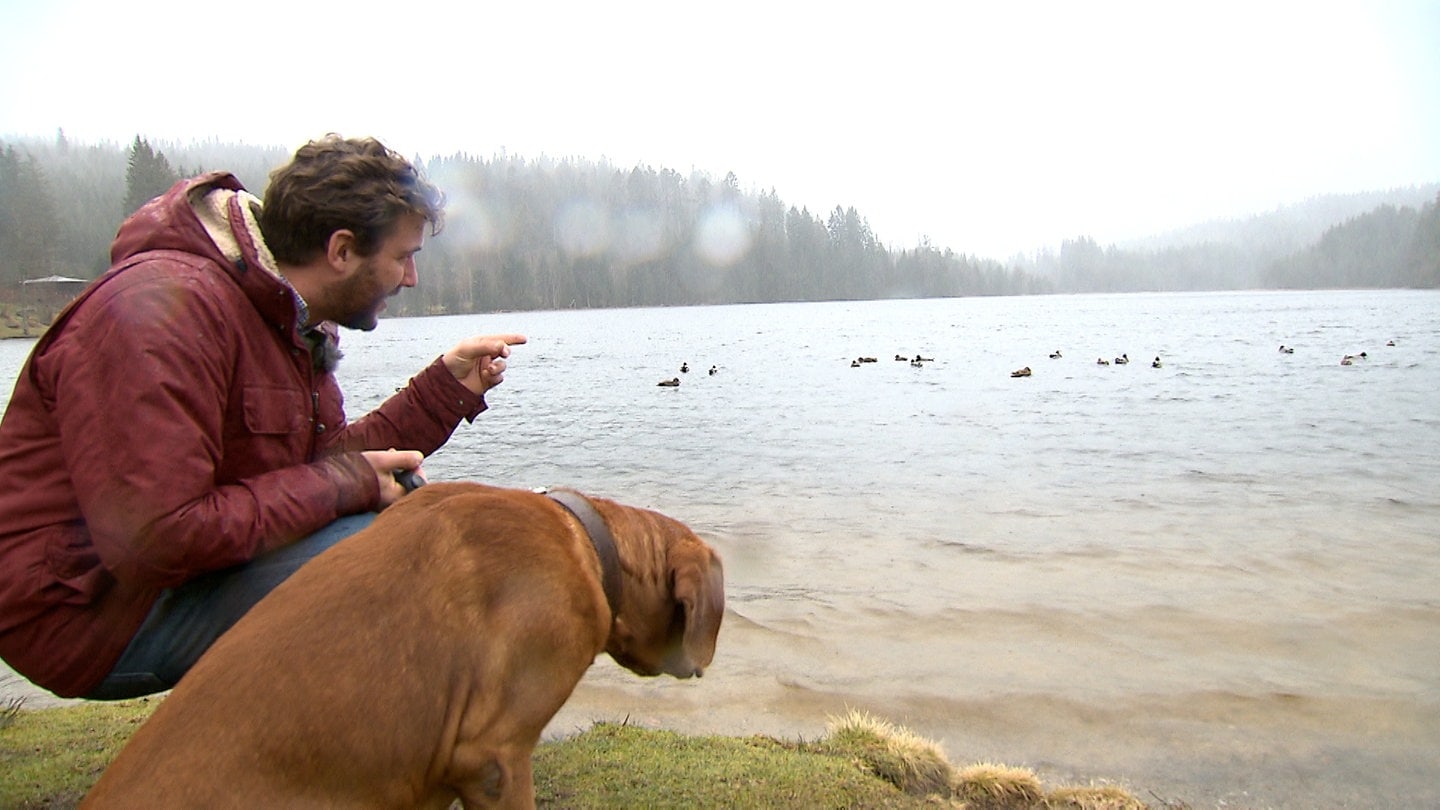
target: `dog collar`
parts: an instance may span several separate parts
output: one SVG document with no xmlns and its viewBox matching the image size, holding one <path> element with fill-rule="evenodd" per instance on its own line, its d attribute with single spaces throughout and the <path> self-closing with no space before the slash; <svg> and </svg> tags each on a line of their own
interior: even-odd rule
<svg viewBox="0 0 1440 810">
<path fill-rule="evenodd" d="M 618 616 L 622 585 L 621 569 L 618 551 L 613 538 L 604 520 L 588 499 L 574 490 L 543 490 L 545 495 L 566 509 L 580 522 L 599 558 L 602 576 L 602 587 L 613 617 Z"/>
</svg>

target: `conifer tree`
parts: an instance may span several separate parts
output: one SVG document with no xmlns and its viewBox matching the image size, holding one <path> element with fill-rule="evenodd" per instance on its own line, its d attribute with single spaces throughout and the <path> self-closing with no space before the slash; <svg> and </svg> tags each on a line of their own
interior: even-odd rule
<svg viewBox="0 0 1440 810">
<path fill-rule="evenodd" d="M 42 168 L 30 154 L 22 154 L 7 146 L 0 158 L 0 284 L 17 284 L 25 279 L 42 277 L 53 273 L 56 241 L 54 209 Z"/>
<path fill-rule="evenodd" d="M 1431 288 L 1440 287 L 1440 194 L 1422 208 L 1418 217 L 1415 233 L 1410 245 L 1407 263 L 1407 277 L 1404 282 L 1414 287 Z"/>
<path fill-rule="evenodd" d="M 128 216 L 145 203 L 168 190 L 181 177 L 170 165 L 163 153 L 152 149 L 146 140 L 137 135 L 131 149 L 126 177 L 126 196 L 124 201 L 122 215 Z"/>
</svg>

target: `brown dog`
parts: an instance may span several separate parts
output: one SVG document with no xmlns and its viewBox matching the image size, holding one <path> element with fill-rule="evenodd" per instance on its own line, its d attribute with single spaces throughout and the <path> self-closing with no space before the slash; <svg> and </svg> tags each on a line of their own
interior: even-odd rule
<svg viewBox="0 0 1440 810">
<path fill-rule="evenodd" d="M 661 514 L 567 491 L 553 495 L 459 483 L 436 483 L 415 491 L 382 513 L 371 526 L 311 561 L 259 603 L 206 653 L 133 737 L 89 794 L 81 807 L 446 807 L 458 796 L 466 808 L 525 808 L 534 806 L 531 756 L 540 734 L 602 650 L 639 675 L 699 676 L 712 659 L 725 602 L 719 556 L 682 524 Z M 623 575 L 604 583 L 604 544 L 589 537 L 609 530 Z M 589 503 L 591 532 L 581 526 Z M 612 615 L 606 591 L 621 605 Z"/>
</svg>

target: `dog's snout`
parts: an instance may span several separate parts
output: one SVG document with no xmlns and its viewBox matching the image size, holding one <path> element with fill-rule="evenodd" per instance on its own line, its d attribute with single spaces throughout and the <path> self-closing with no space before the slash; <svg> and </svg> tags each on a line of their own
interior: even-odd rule
<svg viewBox="0 0 1440 810">
<path fill-rule="evenodd" d="M 688 665 L 681 665 L 681 666 L 667 670 L 672 676 L 681 679 L 699 678 L 703 677 L 704 671 L 703 667 Z"/>
</svg>

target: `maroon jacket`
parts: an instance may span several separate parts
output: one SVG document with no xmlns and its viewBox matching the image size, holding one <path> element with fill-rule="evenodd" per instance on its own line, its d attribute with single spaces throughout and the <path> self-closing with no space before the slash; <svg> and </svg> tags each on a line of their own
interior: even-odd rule
<svg viewBox="0 0 1440 810">
<path fill-rule="evenodd" d="M 297 306 L 289 286 L 263 267 L 251 232 L 242 223 L 231 228 L 242 254 L 239 262 L 228 261 L 190 205 L 191 194 L 243 189 L 232 175 L 216 173 L 180 183 L 124 222 L 112 247 L 112 269 L 88 286 L 37 343 L 19 378 L 0 427 L 0 655 L 20 674 L 63 697 L 87 694 L 107 675 L 161 592 L 204 573 L 234 565 L 305 536 L 341 516 L 379 508 L 379 484 L 358 450 L 396 448 L 434 452 L 463 419 L 472 419 L 486 406 L 437 360 L 371 414 L 347 425 L 338 384 L 330 373 L 314 369 L 309 348 L 297 331 Z M 229 222 L 241 223 L 242 197 L 230 196 Z"/>
</svg>

